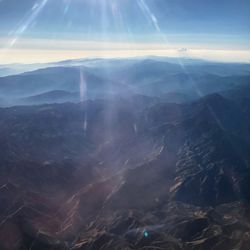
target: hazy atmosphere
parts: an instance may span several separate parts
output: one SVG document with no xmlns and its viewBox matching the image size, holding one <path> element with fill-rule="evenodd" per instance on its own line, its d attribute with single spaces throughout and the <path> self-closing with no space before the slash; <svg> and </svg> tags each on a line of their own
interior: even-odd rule
<svg viewBox="0 0 250 250">
<path fill-rule="evenodd" d="M 250 0 L 0 0 L 0 250 L 249 250 L 250 242 Z"/>
<path fill-rule="evenodd" d="M 246 0 L 224 0 L 220 1 L 176 0 L 76 0 L 1 0 L 0 5 L 0 64 L 44 62 L 87 57 L 127 57 L 153 55 L 159 56 L 161 55 L 174 57 L 179 56 L 186 56 L 211 60 L 243 62 L 250 62 L 250 37 L 249 33 L 250 25 L 249 15 L 250 9 L 250 2 Z"/>
</svg>

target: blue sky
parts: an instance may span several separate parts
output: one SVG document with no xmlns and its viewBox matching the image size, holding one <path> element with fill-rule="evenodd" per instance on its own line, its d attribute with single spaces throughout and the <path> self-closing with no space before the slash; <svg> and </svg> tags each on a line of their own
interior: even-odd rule
<svg viewBox="0 0 250 250">
<path fill-rule="evenodd" d="M 110 42 L 110 49 L 114 48 L 114 43 L 124 44 L 143 48 L 147 45 L 152 45 L 153 50 L 165 44 L 170 49 L 181 50 L 183 47 L 189 49 L 250 51 L 250 0 L 244 0 L 0 0 L 0 44 L 2 52 L 8 50 L 28 50 L 56 50 L 54 43 L 48 41 L 59 41 L 63 46 L 59 49 L 71 51 L 75 50 L 75 44 L 91 42 L 97 43 Z M 82 45 L 78 50 L 89 50 L 89 46 Z M 98 50 L 98 46 L 91 49 Z"/>
</svg>

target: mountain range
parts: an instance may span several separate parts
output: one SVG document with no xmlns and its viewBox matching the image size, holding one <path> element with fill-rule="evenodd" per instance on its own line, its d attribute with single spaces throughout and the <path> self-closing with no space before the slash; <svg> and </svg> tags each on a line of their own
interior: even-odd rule
<svg viewBox="0 0 250 250">
<path fill-rule="evenodd" d="M 0 245 L 0 249 L 7 250 L 31 249 L 36 250 L 99 250 L 141 250 L 145 249 L 188 250 L 247 250 L 250 242 L 250 126 L 249 65 L 216 63 L 186 59 L 182 65 L 177 59 L 159 58 L 135 59 L 104 60 L 98 59 L 60 62 L 53 66 L 0 78 Z"/>
</svg>

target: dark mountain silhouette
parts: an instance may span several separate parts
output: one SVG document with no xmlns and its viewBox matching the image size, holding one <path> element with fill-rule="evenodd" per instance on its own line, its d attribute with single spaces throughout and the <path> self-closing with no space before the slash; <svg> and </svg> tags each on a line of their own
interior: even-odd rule
<svg viewBox="0 0 250 250">
<path fill-rule="evenodd" d="M 2 226 L 1 231 L 1 243 L 4 249 L 21 249 L 33 246 L 36 249 L 138 249 L 147 247 L 169 249 L 210 249 L 214 247 L 221 249 L 245 249 L 248 239 L 243 237 L 249 229 L 247 222 L 249 214 L 249 160 L 250 140 L 249 131 L 250 123 L 249 102 L 235 102 L 225 98 L 218 94 L 213 94 L 191 103 L 179 104 L 157 103 L 158 100 L 136 96 L 132 98 L 89 101 L 78 104 L 66 103 L 62 104 L 6 108 L 0 109 L 1 121 L 0 125 L 1 157 L 1 204 L 5 204 L 1 209 Z M 14 247 L 12 238 L 17 242 Z"/>
<path fill-rule="evenodd" d="M 174 59 L 170 61 L 162 58 L 151 58 L 143 60 L 102 60 L 98 59 L 60 62 L 55 66 L 17 75 L 0 78 L 0 178 L 0 250 L 22 250 L 26 249 L 41 250 L 100 250 L 124 249 L 133 250 L 153 249 L 194 250 L 212 249 L 225 250 L 248 250 L 250 241 L 250 194 L 250 109 L 248 65 L 220 64 L 186 60 L 184 70 Z"/>
</svg>

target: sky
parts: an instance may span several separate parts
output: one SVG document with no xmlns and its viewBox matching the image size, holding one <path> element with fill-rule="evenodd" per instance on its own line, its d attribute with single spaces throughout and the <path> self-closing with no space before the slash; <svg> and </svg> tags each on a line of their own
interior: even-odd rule
<svg viewBox="0 0 250 250">
<path fill-rule="evenodd" d="M 108 0 L 0 0 L 0 64 L 17 63 L 30 63 L 45 62 L 87 57 L 123 57 L 152 55 L 196 57 L 210 60 L 229 61 L 250 62 L 250 0 L 244 0 Z"/>
</svg>

